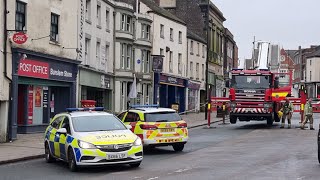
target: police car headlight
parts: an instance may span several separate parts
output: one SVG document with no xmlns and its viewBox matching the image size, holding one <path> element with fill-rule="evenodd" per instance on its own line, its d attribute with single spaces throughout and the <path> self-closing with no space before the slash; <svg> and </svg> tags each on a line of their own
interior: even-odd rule
<svg viewBox="0 0 320 180">
<path fill-rule="evenodd" d="M 142 141 L 138 136 L 137 138 L 133 144 L 135 146 L 141 146 L 142 145 Z"/>
<path fill-rule="evenodd" d="M 82 141 L 79 140 L 78 143 L 81 148 L 86 149 L 96 149 L 96 146 L 90 143 Z"/>
</svg>

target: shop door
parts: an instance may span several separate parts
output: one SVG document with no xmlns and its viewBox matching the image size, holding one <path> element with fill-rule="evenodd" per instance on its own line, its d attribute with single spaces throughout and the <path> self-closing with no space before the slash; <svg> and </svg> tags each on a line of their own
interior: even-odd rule
<svg viewBox="0 0 320 180">
<path fill-rule="evenodd" d="M 165 107 L 169 106 L 167 104 L 168 100 L 167 102 L 167 85 L 161 85 L 159 89 L 160 89 L 160 97 L 159 95 L 160 101 L 159 99 L 160 103 L 160 107 Z"/>
<path fill-rule="evenodd" d="M 179 103 L 177 102 L 176 101 L 176 87 L 174 86 L 168 86 L 168 105 L 170 108 L 173 103 Z"/>
<path fill-rule="evenodd" d="M 68 87 L 51 87 L 50 98 L 50 118 L 59 113 L 67 111 L 66 110 L 66 108 L 70 108 L 70 88 Z"/>
</svg>

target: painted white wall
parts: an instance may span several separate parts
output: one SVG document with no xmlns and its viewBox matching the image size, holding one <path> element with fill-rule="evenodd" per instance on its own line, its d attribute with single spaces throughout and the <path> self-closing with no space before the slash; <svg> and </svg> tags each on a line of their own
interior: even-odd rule
<svg viewBox="0 0 320 180">
<path fill-rule="evenodd" d="M 111 73 L 113 72 L 114 46 L 114 40 L 113 36 L 114 30 L 113 26 L 114 24 L 114 20 L 113 15 L 114 9 L 110 1 L 96 0 L 91 0 L 91 6 L 89 11 L 90 13 L 89 18 L 85 16 L 86 2 L 84 0 L 84 9 L 81 8 L 81 3 L 80 1 L 79 15 L 78 39 L 78 46 L 82 47 L 77 60 L 81 60 L 83 65 L 88 65 L 98 70 Z M 89 38 L 90 40 L 88 59 L 86 63 L 85 56 L 85 38 Z M 97 46 L 97 42 L 100 42 L 100 56 L 96 57 Z M 100 7 L 100 24 L 97 16 L 97 8 L 98 4 Z M 80 38 L 81 33 L 81 19 L 84 18 L 83 34 Z M 107 46 L 107 45 L 109 46 L 107 54 Z M 107 15 L 107 10 L 108 12 L 108 18 Z"/>
<path fill-rule="evenodd" d="M 160 55 L 160 49 L 163 49 L 165 57 L 164 56 L 163 73 L 169 74 L 177 76 L 186 77 L 187 57 L 187 28 L 185 25 L 181 24 L 159 15 L 151 12 L 148 14 L 153 18 L 153 22 L 152 27 L 153 33 L 152 54 Z M 166 47 L 169 47 L 173 54 L 172 63 L 173 61 L 173 71 L 171 74 L 169 71 L 169 52 L 166 52 Z M 140 2 L 140 10 L 141 14 L 147 14 L 151 9 L 144 4 Z M 178 74 L 178 53 L 182 53 L 182 74 Z M 164 38 L 160 38 L 160 26 L 162 23 L 164 26 Z M 173 41 L 170 40 L 170 28 L 174 29 L 173 30 Z M 182 33 L 182 44 L 179 43 L 179 31 L 183 32 Z"/>
<path fill-rule="evenodd" d="M 78 0 L 58 1 L 44 0 L 39 1 L 27 1 L 27 7 L 26 28 L 28 37 L 28 41 L 22 45 L 17 45 L 12 42 L 12 46 L 52 55 L 72 59 L 77 59 L 76 47 L 77 48 L 77 27 Z M 51 42 L 49 37 L 50 33 L 51 19 L 51 12 L 60 15 L 59 20 L 59 38 L 58 43 Z M 8 11 L 11 11 L 8 15 L 8 29 L 15 29 L 15 19 L 16 1 L 8 1 Z M 39 39 L 37 40 L 31 40 L 33 39 Z M 68 48 L 74 48 L 72 49 L 66 49 Z"/>
<path fill-rule="evenodd" d="M 319 72 L 320 64 L 320 58 L 318 57 L 315 57 L 311 58 L 307 58 L 306 61 L 306 82 L 320 82 L 320 70 Z M 311 70 L 311 74 L 310 73 Z M 311 79 L 310 78 L 311 75 Z"/>
</svg>

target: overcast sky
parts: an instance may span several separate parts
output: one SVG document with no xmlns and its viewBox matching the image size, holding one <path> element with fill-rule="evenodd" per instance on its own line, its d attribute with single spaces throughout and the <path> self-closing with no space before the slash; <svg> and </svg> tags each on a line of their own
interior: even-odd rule
<svg viewBox="0 0 320 180">
<path fill-rule="evenodd" d="M 224 24 L 233 34 L 239 48 L 239 59 L 251 58 L 253 37 L 256 36 L 256 40 L 262 40 L 277 44 L 286 49 L 298 49 L 299 44 L 303 47 L 308 47 L 312 45 L 320 44 L 320 0 L 211 0 L 223 13 L 227 20 Z"/>
</svg>

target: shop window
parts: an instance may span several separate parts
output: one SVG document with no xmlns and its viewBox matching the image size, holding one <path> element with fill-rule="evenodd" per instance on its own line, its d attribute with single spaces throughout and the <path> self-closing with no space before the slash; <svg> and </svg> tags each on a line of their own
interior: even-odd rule
<svg viewBox="0 0 320 180">
<path fill-rule="evenodd" d="M 87 91 L 87 99 L 91 100 L 95 100 L 96 102 L 96 106 L 99 107 L 104 107 L 104 91 L 96 90 L 97 89 L 92 89 L 88 88 Z"/>
</svg>

